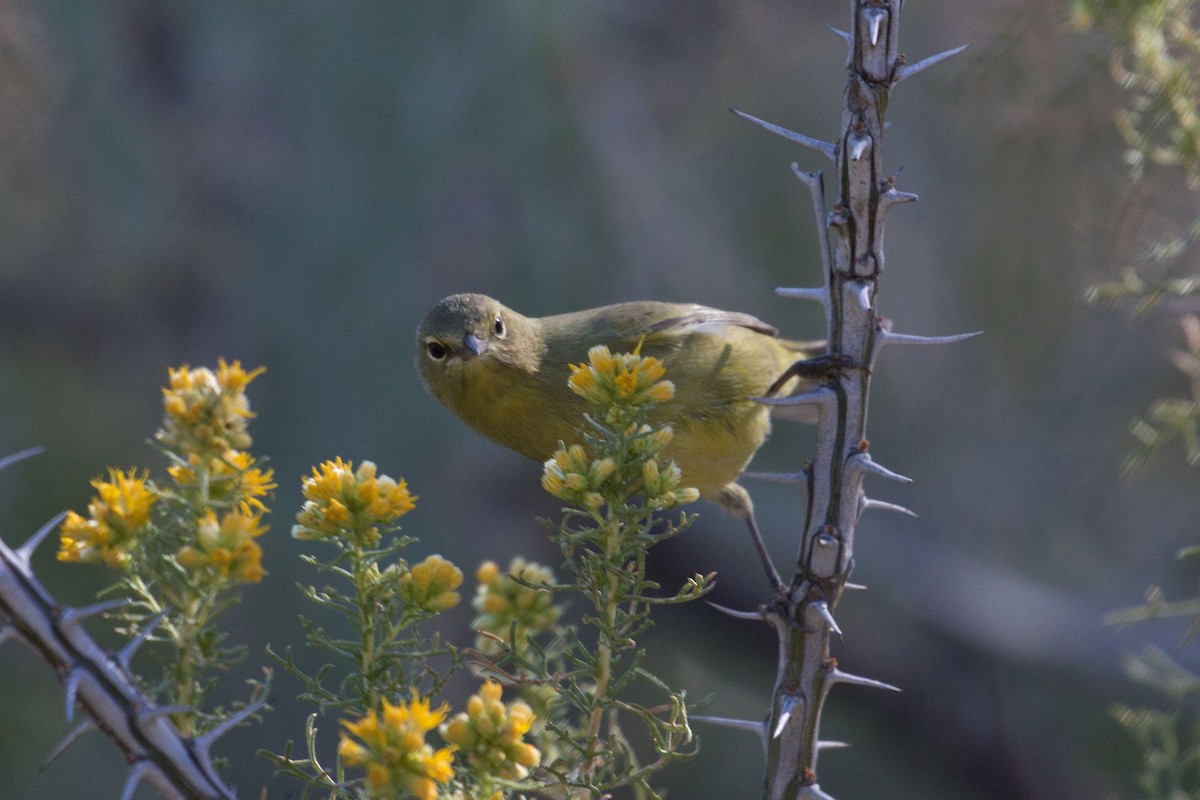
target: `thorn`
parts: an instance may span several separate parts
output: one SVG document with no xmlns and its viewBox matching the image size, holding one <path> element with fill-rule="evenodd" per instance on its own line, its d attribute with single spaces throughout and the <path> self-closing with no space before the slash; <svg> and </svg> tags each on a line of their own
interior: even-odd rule
<svg viewBox="0 0 1200 800">
<path fill-rule="evenodd" d="M 689 715 L 688 719 L 693 722 L 697 721 L 738 730 L 745 730 L 757 733 L 762 736 L 765 732 L 765 724 L 761 721 L 757 721 L 737 719 L 705 715 Z"/>
<path fill-rule="evenodd" d="M 87 606 L 65 609 L 59 613 L 59 621 L 66 628 L 78 628 L 83 621 L 92 617 L 100 615 L 117 608 L 127 605 L 130 601 L 126 599 L 116 599 L 97 603 Z"/>
<path fill-rule="evenodd" d="M 893 85 L 897 84 L 919 73 L 932 66 L 958 54 L 970 46 L 964 45 L 940 53 L 922 60 L 914 64 L 902 66 L 897 70 Z"/>
<path fill-rule="evenodd" d="M 194 740 L 197 754 L 206 762 L 210 762 L 210 750 L 212 745 L 221 737 L 256 713 L 266 705 L 265 699 L 259 699 L 231 716 L 221 723 Z"/>
<path fill-rule="evenodd" d="M 871 144 L 871 136 L 859 135 L 852 138 L 849 155 L 852 162 L 858 162 Z"/>
<path fill-rule="evenodd" d="M 0 645 L 12 640 L 19 641 L 24 641 L 24 637 L 18 632 L 14 625 L 6 624 L 0 627 Z"/>
<path fill-rule="evenodd" d="M 832 393 L 824 388 L 819 388 L 811 391 L 800 393 L 781 398 L 759 397 L 750 397 L 752 401 L 771 406 L 786 406 L 809 405 L 825 407 L 831 402 Z"/>
<path fill-rule="evenodd" d="M 803 472 L 787 473 L 744 472 L 738 477 L 769 482 L 780 483 L 790 485 L 807 485 L 807 473 Z"/>
<path fill-rule="evenodd" d="M 848 44 L 850 44 L 851 39 L 850 34 L 842 30 L 827 24 L 826 27 L 832 32 Z"/>
<path fill-rule="evenodd" d="M 892 188 L 890 188 L 879 195 L 879 204 L 886 207 L 898 203 L 915 202 L 920 198 L 917 194 L 909 192 L 902 192 Z"/>
<path fill-rule="evenodd" d="M 0 458 L 0 471 L 11 465 L 19 462 L 39 454 L 47 449 L 43 446 L 37 446 Z"/>
<path fill-rule="evenodd" d="M 840 741 L 819 741 L 817 745 L 817 750 L 837 749 L 848 748 L 851 746 L 849 743 Z"/>
<path fill-rule="evenodd" d="M 843 635 L 832 614 L 826 601 L 821 600 L 813 603 L 814 607 L 830 629 L 839 636 Z"/>
<path fill-rule="evenodd" d="M 859 505 L 862 510 L 878 509 L 898 512 L 914 518 L 919 518 L 917 513 L 905 507 L 884 501 L 876 500 L 864 497 Z"/>
<path fill-rule="evenodd" d="M 865 584 L 850 583 L 844 584 L 844 588 L 848 590 L 867 590 L 868 588 Z"/>
<path fill-rule="evenodd" d="M 52 518 L 40 528 L 19 547 L 14 551 L 16 556 L 27 569 L 30 565 L 32 554 L 41 543 L 61 522 L 66 517 L 66 512 L 61 512 Z"/>
<path fill-rule="evenodd" d="M 809 172 L 803 171 L 794 162 L 791 166 L 793 172 L 809 189 L 812 200 L 815 217 L 815 228 L 818 238 L 824 284 L 825 296 L 822 301 L 828 316 L 830 305 L 829 292 L 831 268 L 830 263 L 832 249 L 830 245 L 829 236 L 826 223 L 826 203 L 823 185 L 823 173 L 819 171 Z"/>
<path fill-rule="evenodd" d="M 765 121 L 754 116 L 736 109 L 729 109 L 732 113 L 767 130 L 792 141 L 815 150 L 825 155 L 832 161 L 836 156 L 836 148 L 833 144 L 804 135 Z"/>
<path fill-rule="evenodd" d="M 817 784 L 813 783 L 806 786 L 802 786 L 799 791 L 795 796 L 796 800 L 836 800 L 834 797 L 821 790 Z"/>
<path fill-rule="evenodd" d="M 977 331 L 968 333 L 945 336 L 925 336 L 895 333 L 888 331 L 880 331 L 878 338 L 882 345 L 932 345 L 953 343 L 963 341 L 981 335 L 984 331 Z"/>
<path fill-rule="evenodd" d="M 129 774 L 121 795 L 120 800 L 132 800 L 134 794 L 138 786 L 146 777 L 149 770 L 153 768 L 147 761 L 139 760 L 138 762 L 129 766 Z"/>
<path fill-rule="evenodd" d="M 830 672 L 830 679 L 837 683 L 841 683 L 864 686 L 900 692 L 899 688 L 884 682 L 844 672 L 839 669 L 835 668 Z"/>
<path fill-rule="evenodd" d="M 747 620 L 763 620 L 764 618 L 762 613 L 758 611 L 739 611 L 716 603 L 705 599 L 703 602 L 718 611 L 736 619 Z"/>
<path fill-rule="evenodd" d="M 913 483 L 912 479 L 908 477 L 892 471 L 880 465 L 876 462 L 865 452 L 859 452 L 849 458 L 848 460 L 852 466 L 865 472 L 885 478 L 903 483 Z"/>
<path fill-rule="evenodd" d="M 780 714 L 775 727 L 772 733 L 772 738 L 778 738 L 782 733 L 793 711 L 802 704 L 802 699 L 799 695 L 791 694 L 785 694 L 781 696 L 780 705 Z"/>
<path fill-rule="evenodd" d="M 791 167 L 794 174 L 803 182 L 812 189 L 822 185 L 821 181 L 823 177 L 823 170 L 806 171 L 801 169 L 797 162 L 792 162 Z"/>
<path fill-rule="evenodd" d="M 133 656 L 153 631 L 163 620 L 167 613 L 164 609 L 148 621 L 134 638 L 118 651 L 113 657 L 126 672 L 131 672 L 130 662 Z"/>
<path fill-rule="evenodd" d="M 776 294 L 782 296 L 819 302 L 823 304 L 827 301 L 828 293 L 822 286 L 818 288 L 778 288 L 775 290 Z"/>
<path fill-rule="evenodd" d="M 854 291 L 859 304 L 860 309 L 864 311 L 871 311 L 871 284 L 866 282 L 861 282 L 858 289 Z"/>
<path fill-rule="evenodd" d="M 52 750 L 38 767 L 38 771 L 41 772 L 47 767 L 73 743 L 82 736 L 91 731 L 99 729 L 92 719 L 87 718 L 67 734 Z"/>
<path fill-rule="evenodd" d="M 71 669 L 63 680 L 65 700 L 65 715 L 68 722 L 72 722 L 76 703 L 76 700 L 81 674 L 77 669 Z"/>
<path fill-rule="evenodd" d="M 870 42 L 873 48 L 877 46 L 882 23 L 888 13 L 881 9 L 872 7 L 866 11 L 870 35 Z"/>
</svg>

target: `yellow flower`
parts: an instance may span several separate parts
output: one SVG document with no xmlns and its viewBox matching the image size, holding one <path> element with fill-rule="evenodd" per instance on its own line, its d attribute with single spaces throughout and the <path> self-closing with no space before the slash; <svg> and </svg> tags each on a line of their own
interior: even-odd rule
<svg viewBox="0 0 1200 800">
<path fill-rule="evenodd" d="M 624 371 L 617 374 L 613 379 L 618 395 L 621 399 L 627 399 L 636 391 L 638 382 L 636 375 L 625 371 Z"/>
<path fill-rule="evenodd" d="M 134 470 L 126 471 L 110 468 L 108 481 L 94 479 L 91 483 L 97 492 L 88 505 L 89 517 L 85 518 L 73 511 L 68 513 L 60 528 L 60 548 L 56 557 L 61 561 L 83 563 L 102 563 L 114 567 L 126 567 L 130 562 L 132 545 L 148 530 L 151 508 L 159 497 L 148 483 L 148 472 L 139 476 Z"/>
<path fill-rule="evenodd" d="M 673 438 L 673 428 L 668 425 L 661 425 L 657 429 L 643 423 L 631 440 L 631 450 L 633 454 L 653 456 L 662 451 Z"/>
<path fill-rule="evenodd" d="M 648 507 L 660 510 L 672 508 L 676 506 L 693 502 L 700 497 L 697 489 L 680 487 L 681 473 L 677 465 L 672 461 L 661 467 L 654 459 L 642 463 L 642 491 Z"/>
<path fill-rule="evenodd" d="M 220 456 L 206 459 L 195 453 L 188 454 L 187 464 L 177 463 L 167 467 L 167 472 L 181 490 L 186 493 L 200 492 L 202 486 L 207 492 L 206 502 L 229 506 L 245 503 L 261 511 L 268 511 L 262 499 L 275 489 L 273 470 L 259 468 L 250 454 L 244 451 L 228 450 Z"/>
<path fill-rule="evenodd" d="M 651 385 L 649 395 L 651 400 L 655 403 L 661 403 L 671 399 L 674 395 L 675 390 L 673 382 L 667 381 L 663 381 Z"/>
<path fill-rule="evenodd" d="M 456 589 L 462 584 L 463 578 L 461 570 L 451 562 L 436 554 L 428 557 L 404 573 L 400 579 L 400 592 L 405 602 L 432 614 L 455 607 L 460 602 L 460 596 Z"/>
<path fill-rule="evenodd" d="M 616 470 L 615 462 L 610 458 L 590 459 L 582 446 L 576 444 L 569 447 L 560 447 L 543 465 L 542 487 L 560 499 L 594 509 L 603 505 L 604 499 L 598 491 Z"/>
<path fill-rule="evenodd" d="M 246 450 L 252 441 L 247 431 L 247 420 L 253 416 L 244 389 L 252 380 L 265 371 L 265 366 L 246 373 L 238 360 L 230 364 L 220 358 L 217 374 L 206 368 L 191 369 L 186 365 L 168 370 L 169 386 L 163 389 L 165 416 L 156 438 L 176 454 L 185 457 L 196 454 L 209 459 L 230 450 Z"/>
<path fill-rule="evenodd" d="M 393 705 L 384 699 L 381 714 L 372 710 L 356 721 L 341 720 L 344 727 L 338 749 L 339 756 L 347 767 L 365 767 L 368 793 L 371 798 L 393 798 L 405 791 L 422 800 L 437 800 L 438 785 L 448 782 L 453 776 L 452 760 L 455 747 L 448 747 L 435 750 L 425 740 L 426 733 L 441 724 L 449 709 L 444 705 L 433 711 L 428 701 L 415 694 L 411 702 Z"/>
<path fill-rule="evenodd" d="M 541 754 L 537 748 L 522 740 L 534 722 L 534 713 L 527 704 L 519 700 L 507 706 L 501 700 L 502 686 L 493 680 L 487 680 L 478 693 L 469 699 L 466 712 L 458 714 L 440 729 L 442 737 L 465 755 L 470 765 L 483 774 L 509 780 L 519 780 L 528 776 L 529 768 L 540 763 Z"/>
<path fill-rule="evenodd" d="M 670 381 L 662 380 L 666 370 L 662 361 L 654 357 L 640 355 L 640 343 L 634 352 L 613 355 L 607 346 L 600 345 L 589 349 L 587 364 L 571 365 L 571 375 L 567 383 L 573 391 L 593 405 L 600 406 L 635 407 L 664 402 L 674 396 L 674 386 Z"/>
<path fill-rule="evenodd" d="M 555 577 L 549 568 L 517 557 L 513 559 L 505 575 L 493 561 L 484 562 L 476 572 L 478 586 L 473 606 L 479 614 L 472 625 L 507 642 L 515 626 L 516 640 L 508 643 L 518 650 L 531 635 L 551 630 L 562 613 L 562 608 L 554 604 L 552 594 L 548 587 L 555 583 Z M 502 647 L 494 638 L 479 636 L 476 640 L 476 648 L 489 655 L 497 655 Z"/>
<path fill-rule="evenodd" d="M 241 367 L 240 361 L 235 360 L 232 364 L 227 364 L 224 359 L 220 357 L 217 378 L 217 382 L 223 390 L 232 394 L 237 394 L 243 392 L 246 386 L 256 377 L 265 371 L 265 367 L 260 367 L 248 373 Z"/>
<path fill-rule="evenodd" d="M 327 461 L 313 468 L 313 474 L 303 480 L 303 491 L 306 501 L 292 530 L 293 537 L 304 540 L 340 538 L 357 547 L 375 546 L 381 538 L 380 526 L 392 527 L 395 520 L 415 507 L 416 496 L 411 495 L 403 478 L 398 482 L 387 476 L 377 476 L 375 463 L 364 461 L 355 472 L 353 463 L 337 457 L 334 461 Z"/>
<path fill-rule="evenodd" d="M 197 535 L 194 543 L 177 550 L 176 559 L 182 567 L 193 572 L 201 570 L 224 581 L 251 583 L 259 582 L 264 574 L 261 564 L 261 547 L 253 540 L 265 533 L 268 527 L 261 524 L 261 513 L 253 513 L 246 503 L 237 509 L 226 513 L 219 522 L 213 509 L 207 509 L 197 522 Z"/>
</svg>

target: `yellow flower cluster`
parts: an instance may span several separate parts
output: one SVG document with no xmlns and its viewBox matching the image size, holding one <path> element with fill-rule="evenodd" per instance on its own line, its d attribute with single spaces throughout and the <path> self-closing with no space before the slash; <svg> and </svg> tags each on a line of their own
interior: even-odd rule
<svg viewBox="0 0 1200 800">
<path fill-rule="evenodd" d="M 594 512 L 601 508 L 605 501 L 601 491 L 616 469 L 613 459 L 609 457 L 590 459 L 582 446 L 561 447 L 543 465 L 542 485 L 545 490 L 563 500 Z M 681 473 L 674 461 L 661 466 L 655 458 L 671 440 L 673 433 L 669 425 L 654 429 L 644 423 L 629 442 L 629 452 L 636 457 L 644 458 L 641 466 L 642 490 L 648 506 L 657 510 L 669 509 L 679 505 L 694 502 L 700 496 L 697 489 L 680 487 Z"/>
<path fill-rule="evenodd" d="M 221 455 L 206 459 L 197 453 L 188 453 L 186 463 L 176 463 L 167 468 L 168 473 L 183 494 L 198 495 L 206 491 L 208 501 L 218 505 L 232 507 L 244 502 L 261 511 L 267 510 L 262 498 L 275 488 L 273 470 L 257 467 L 252 456 L 246 451 L 227 450 Z"/>
<path fill-rule="evenodd" d="M 556 582 L 551 569 L 516 556 L 511 562 L 507 574 L 503 574 L 494 562 L 488 561 L 481 564 L 476 573 L 478 588 L 472 605 L 479 614 L 473 624 L 476 629 L 507 641 L 515 626 L 516 641 L 508 643 L 519 650 L 529 636 L 552 629 L 562 612 L 562 608 L 554 604 L 552 593 L 547 588 Z M 476 648 L 489 655 L 497 655 L 501 648 L 498 642 L 489 637 L 480 636 L 476 640 Z"/>
<path fill-rule="evenodd" d="M 246 583 L 258 583 L 265 574 L 261 565 L 262 548 L 253 540 L 262 535 L 268 528 L 261 523 L 261 513 L 254 513 L 246 503 L 224 514 L 219 521 L 213 509 L 207 509 L 197 522 L 196 544 L 183 547 L 176 554 L 176 559 L 181 566 L 190 571 L 205 570 L 223 582 L 235 581 Z"/>
<path fill-rule="evenodd" d="M 306 501 L 297 517 L 297 523 L 292 530 L 293 537 L 303 540 L 339 538 L 357 547 L 370 547 L 379 543 L 381 537 L 380 526 L 389 526 L 399 517 L 414 508 L 417 497 L 410 494 L 403 478 L 398 482 L 385 475 L 377 477 L 375 464 L 366 460 L 354 471 L 352 463 L 339 457 L 313 468 L 313 475 L 303 480 L 303 491 Z"/>
<path fill-rule="evenodd" d="M 103 563 L 111 567 L 127 567 L 130 559 L 130 549 L 141 535 L 147 532 L 150 520 L 150 510 L 158 498 L 147 482 L 148 474 L 139 475 L 134 470 L 126 471 L 110 468 L 108 482 L 97 478 L 90 483 L 97 491 L 88 506 L 89 517 L 85 518 L 73 511 L 68 512 L 60 528 L 60 548 L 57 555 L 59 561 L 83 563 Z"/>
<path fill-rule="evenodd" d="M 617 467 L 611 458 L 589 459 L 583 447 L 576 444 L 569 447 L 561 447 L 543 465 L 542 485 L 544 489 L 559 498 L 591 510 L 599 509 L 605 502 L 600 490 Z"/>
<path fill-rule="evenodd" d="M 640 406 L 663 402 L 672 398 L 675 390 L 672 382 L 662 379 L 666 371 L 662 360 L 649 356 L 640 356 L 640 346 L 632 353 L 612 354 L 607 346 L 594 346 L 588 352 L 588 363 L 571 365 L 571 375 L 568 382 L 571 390 L 595 406 Z"/>
<path fill-rule="evenodd" d="M 680 488 L 681 473 L 675 462 L 669 462 L 662 468 L 654 458 L 642 463 L 642 490 L 647 506 L 657 510 L 669 509 L 679 505 L 695 502 L 699 497 L 699 491 L 694 488 Z"/>
<path fill-rule="evenodd" d="M 534 713 L 526 703 L 518 700 L 507 706 L 501 700 L 502 686 L 491 679 L 484 683 L 479 692 L 469 699 L 466 712 L 460 713 L 441 727 L 440 731 L 443 738 L 465 755 L 470 766 L 483 774 L 509 780 L 520 780 L 528 775 L 529 769 L 540 762 L 541 754 L 537 748 L 522 740 L 534 722 Z"/>
<path fill-rule="evenodd" d="M 651 426 L 640 421 L 641 407 L 668 400 L 674 396 L 675 386 L 664 378 L 666 370 L 662 360 L 639 354 L 640 344 L 634 352 L 613 355 L 606 346 L 592 347 L 588 353 L 588 364 L 571 365 L 570 388 L 587 401 L 605 410 L 605 421 L 614 427 L 625 442 L 624 453 L 592 459 L 580 445 L 562 446 L 543 465 L 542 487 L 556 497 L 595 513 L 605 504 L 603 488 L 616 471 L 614 457 L 637 470 L 636 463 L 641 462 L 641 489 L 648 507 L 661 511 L 699 498 L 697 489 L 680 487 L 680 471 L 674 462 L 659 463 L 659 455 L 674 437 L 670 425 Z M 637 472 L 620 478 L 636 488 Z"/>
<path fill-rule="evenodd" d="M 413 566 L 401 576 L 399 584 L 401 596 L 405 603 L 430 613 L 436 613 L 455 607 L 460 601 L 460 594 L 456 591 L 463 581 L 463 574 L 457 566 L 435 553 Z"/>
<path fill-rule="evenodd" d="M 647 424 L 642 424 L 630 440 L 630 452 L 636 456 L 655 457 L 673 440 L 673 428 L 669 425 L 664 425 L 654 428 Z"/>
<path fill-rule="evenodd" d="M 356 721 L 341 720 L 344 727 L 338 749 L 339 757 L 346 766 L 366 768 L 366 791 L 371 798 L 393 798 L 408 792 L 420 800 L 437 800 L 438 785 L 448 782 L 453 776 L 452 762 L 454 747 L 447 747 L 435 750 L 425 740 L 426 733 L 440 725 L 448 712 L 446 705 L 431 711 L 429 701 L 415 694 L 410 702 L 401 701 L 394 705 L 384 700 L 381 715 L 372 710 Z"/>
<path fill-rule="evenodd" d="M 245 450 L 251 445 L 251 438 L 247 431 L 247 420 L 253 416 L 244 389 L 252 380 L 265 371 L 265 366 L 246 372 L 236 359 L 231 365 L 220 358 L 218 370 L 215 374 L 208 368 L 191 369 L 185 365 L 169 371 L 169 387 L 163 389 L 165 415 L 163 425 L 155 437 L 173 452 L 187 454 L 195 453 L 206 459 L 230 450 Z"/>
</svg>

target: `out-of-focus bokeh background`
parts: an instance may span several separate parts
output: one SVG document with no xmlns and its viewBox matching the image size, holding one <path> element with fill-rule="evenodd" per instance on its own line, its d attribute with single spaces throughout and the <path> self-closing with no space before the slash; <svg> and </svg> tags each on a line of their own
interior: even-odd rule
<svg viewBox="0 0 1200 800">
<path fill-rule="evenodd" d="M 422 497 L 404 529 L 470 572 L 480 559 L 553 558 L 536 517 L 554 513 L 536 466 L 473 435 L 424 393 L 412 363 L 412 331 L 430 305 L 452 291 L 484 291 L 533 316 L 638 298 L 698 302 L 752 312 L 800 339 L 821 335 L 817 309 L 774 296 L 774 287 L 819 281 L 811 204 L 788 166 L 822 167 L 820 157 L 733 118 L 732 106 L 815 136 L 835 136 L 843 78 L 844 45 L 823 26 L 845 24 L 846 2 L 672 0 L 491 3 L 292 3 L 6 0 L 0 7 L 0 454 L 44 444 L 49 451 L 0 475 L 0 536 L 15 544 L 60 510 L 87 506 L 90 480 L 109 465 L 163 467 L 147 439 L 157 427 L 167 366 L 236 358 L 269 371 L 252 384 L 254 453 L 268 456 L 280 484 L 264 549 L 268 576 L 226 620 L 251 653 L 243 674 L 227 676 L 218 696 L 241 697 L 271 646 L 299 645 L 299 544 L 288 537 L 302 473 L 324 458 L 372 459 Z M 839 609 L 841 666 L 904 687 L 900 695 L 846 687 L 832 697 L 823 732 L 854 747 L 822 755 L 821 785 L 838 796 L 974 800 L 1132 797 L 1136 756 L 1108 707 L 1142 697 L 1120 671 L 1121 655 L 1145 639 L 1174 647 L 1176 626 L 1102 627 L 1104 612 L 1139 602 L 1147 584 L 1189 588 L 1175 550 L 1195 539 L 1194 474 L 1171 452 L 1135 481 L 1120 477 L 1129 420 L 1180 384 L 1163 351 L 1178 338 L 1175 323 L 1084 306 L 1086 286 L 1112 277 L 1131 244 L 1120 215 L 1126 177 L 1111 119 L 1120 97 L 1105 68 L 1109 41 L 1068 31 L 1063 3 L 927 0 L 907 7 L 901 41 L 911 60 L 966 42 L 969 52 L 893 92 L 885 160 L 922 202 L 892 213 L 880 307 L 905 332 L 940 334 L 982 329 L 987 335 L 954 347 L 889 352 L 876 372 L 870 443 L 878 460 L 917 479 L 914 486 L 872 485 L 878 496 L 917 509 L 920 519 L 873 513 L 860 526 L 856 577 L 871 590 L 849 595 Z M 0 798 L 117 797 L 126 766 L 103 736 L 81 740 L 42 773 L 37 766 L 67 729 L 59 683 L 29 651 L 0 647 Z M 715 691 L 714 713 L 757 718 L 765 713 L 776 658 L 771 634 L 698 607 L 671 611 L 649 639 L 656 671 L 697 698 Z M 664 581 L 717 569 L 719 603 L 753 608 L 767 589 L 739 523 L 706 506 L 698 526 L 662 551 L 654 566 Z M 290 699 L 298 687 L 280 675 L 266 724 L 232 733 L 218 749 L 242 798 L 297 796 L 253 751 L 302 740 L 305 709 Z M 749 734 L 700 727 L 704 756 L 664 776 L 676 798 L 756 797 L 762 769 L 759 743 Z M 782 487 L 752 486 L 771 547 L 784 564 L 794 557 L 799 497 Z M 38 553 L 37 573 L 63 602 L 84 603 L 110 579 L 98 567 L 58 565 L 49 544 Z M 794 469 L 805 459 L 809 432 L 782 424 L 754 467 Z M 470 610 L 449 617 L 465 642 Z M 337 720 L 318 723 L 330 753 Z"/>
</svg>

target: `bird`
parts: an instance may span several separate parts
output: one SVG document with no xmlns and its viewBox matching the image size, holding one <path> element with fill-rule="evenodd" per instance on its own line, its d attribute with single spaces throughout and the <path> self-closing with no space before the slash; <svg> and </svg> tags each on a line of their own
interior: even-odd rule
<svg viewBox="0 0 1200 800">
<path fill-rule="evenodd" d="M 576 440 L 587 404 L 567 387 L 571 364 L 585 362 L 591 347 L 604 344 L 614 352 L 634 352 L 661 359 L 675 388 L 674 396 L 652 409 L 650 421 L 671 424 L 674 434 L 663 454 L 679 466 L 682 486 L 696 487 L 702 497 L 746 521 L 770 575 L 774 572 L 756 525 L 752 500 L 737 478 L 771 433 L 771 411 L 787 409 L 791 418 L 813 421 L 816 412 L 803 406 L 767 406 L 753 399 L 770 395 L 787 397 L 812 385 L 804 370 L 797 369 L 822 343 L 780 339 L 778 329 L 749 314 L 686 303 L 635 301 L 543 317 L 527 317 L 484 294 L 464 293 L 446 297 L 431 309 L 416 329 L 416 364 L 427 391 L 466 425 L 495 442 L 539 462 L 549 459 L 562 443 Z"/>
</svg>

